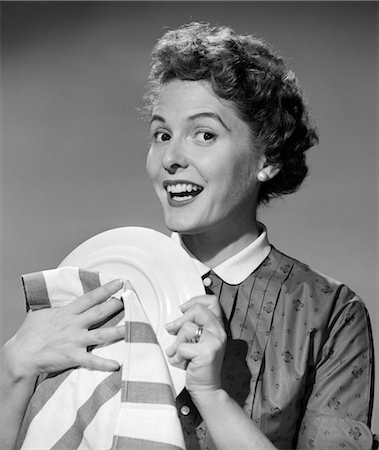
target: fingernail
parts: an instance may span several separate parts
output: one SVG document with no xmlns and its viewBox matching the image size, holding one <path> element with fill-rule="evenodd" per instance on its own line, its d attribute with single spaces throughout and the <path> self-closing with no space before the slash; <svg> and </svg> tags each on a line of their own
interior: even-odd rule
<svg viewBox="0 0 379 450">
<path fill-rule="evenodd" d="M 122 301 L 121 298 L 115 296 L 111 296 L 110 299 L 114 300 L 121 303 L 122 305 Z"/>
<path fill-rule="evenodd" d="M 173 322 L 169 322 L 165 324 L 165 327 L 167 330 L 172 329 L 175 323 L 175 321 L 171 321 Z"/>
<path fill-rule="evenodd" d="M 165 327 L 167 332 L 172 335 L 176 335 L 177 333 L 177 326 L 176 322 L 171 322 L 165 325 Z"/>
<path fill-rule="evenodd" d="M 173 356 L 174 352 L 173 351 L 173 345 L 171 345 L 167 348 L 166 348 L 165 352 L 168 357 L 169 357 Z"/>
<path fill-rule="evenodd" d="M 119 279 L 115 279 L 110 282 L 111 283 L 116 286 L 120 288 L 119 289 L 121 288 L 123 284 L 123 280 Z"/>
<path fill-rule="evenodd" d="M 117 372 L 115 371 L 119 371 L 121 367 L 121 365 L 116 361 L 112 361 L 112 369 L 110 370 Z"/>
</svg>

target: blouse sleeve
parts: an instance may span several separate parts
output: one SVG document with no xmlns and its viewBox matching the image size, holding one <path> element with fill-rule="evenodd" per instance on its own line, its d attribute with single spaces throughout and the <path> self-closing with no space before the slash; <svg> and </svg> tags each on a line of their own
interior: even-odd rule
<svg viewBox="0 0 379 450">
<path fill-rule="evenodd" d="M 326 340 L 322 348 L 322 353 L 316 366 L 314 383 L 300 429 L 297 449 L 323 449 L 327 450 L 340 449 L 372 449 L 373 439 L 369 428 L 371 419 L 373 396 L 373 343 L 369 317 L 364 305 L 359 298 L 355 297 L 340 308 L 338 312 L 331 320 Z"/>
</svg>

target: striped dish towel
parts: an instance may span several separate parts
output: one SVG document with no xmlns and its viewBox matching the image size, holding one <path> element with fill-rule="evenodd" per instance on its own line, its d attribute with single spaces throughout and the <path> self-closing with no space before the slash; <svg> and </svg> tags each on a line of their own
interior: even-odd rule
<svg viewBox="0 0 379 450">
<path fill-rule="evenodd" d="M 171 379 L 166 362 L 153 330 L 134 290 L 128 289 L 117 296 L 124 301 L 124 311 L 109 320 L 101 326 L 125 325 L 125 340 L 95 348 L 91 351 L 100 356 L 117 360 L 121 365 L 121 371 L 111 373 L 81 368 L 70 369 L 62 372 L 47 375 L 37 386 L 28 406 L 21 429 L 17 448 L 66 450 L 83 449 L 99 450 L 106 449 L 155 449 L 185 449 L 183 435 L 176 408 Z M 22 279 L 28 309 L 36 310 L 49 307 L 59 307 L 67 304 L 79 296 L 111 280 L 109 276 L 72 267 L 64 267 L 25 275 Z"/>
</svg>

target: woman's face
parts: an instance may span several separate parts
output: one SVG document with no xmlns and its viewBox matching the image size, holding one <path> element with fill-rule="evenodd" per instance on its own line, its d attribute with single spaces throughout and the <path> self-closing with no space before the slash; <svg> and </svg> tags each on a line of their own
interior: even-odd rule
<svg viewBox="0 0 379 450">
<path fill-rule="evenodd" d="M 262 165 L 252 142 L 249 126 L 239 118 L 232 104 L 216 96 L 207 81 L 187 81 L 175 80 L 161 86 L 158 97 L 152 112 L 150 130 L 151 142 L 146 165 L 157 195 L 163 207 L 166 224 L 169 229 L 184 234 L 192 234 L 208 232 L 227 232 L 238 227 L 244 228 L 254 222 L 258 187 L 255 175 Z"/>
</svg>

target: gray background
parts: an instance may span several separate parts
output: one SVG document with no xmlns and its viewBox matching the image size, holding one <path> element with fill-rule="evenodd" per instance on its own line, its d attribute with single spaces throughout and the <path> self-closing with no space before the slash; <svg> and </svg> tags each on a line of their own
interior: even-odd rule
<svg viewBox="0 0 379 450">
<path fill-rule="evenodd" d="M 166 233 L 160 209 L 144 169 L 147 146 L 147 126 L 138 116 L 152 46 L 165 26 L 172 27 L 194 20 L 230 25 L 242 33 L 255 33 L 269 42 L 285 56 L 301 80 L 321 136 L 320 145 L 309 153 L 310 176 L 301 191 L 283 200 L 277 200 L 260 212 L 260 219 L 268 226 L 270 239 L 277 247 L 323 272 L 346 283 L 363 297 L 371 314 L 376 342 L 379 348 L 377 264 L 377 72 L 378 4 L 374 2 L 118 2 L 2 2 L 2 67 L 1 77 L 2 111 L 1 200 L 2 205 L 1 342 L 9 338 L 23 320 L 24 307 L 19 278 L 22 273 L 54 267 L 78 244 L 95 234 L 117 226 L 136 225 L 154 228 Z M 379 423 L 378 400 L 373 424 Z"/>
</svg>

